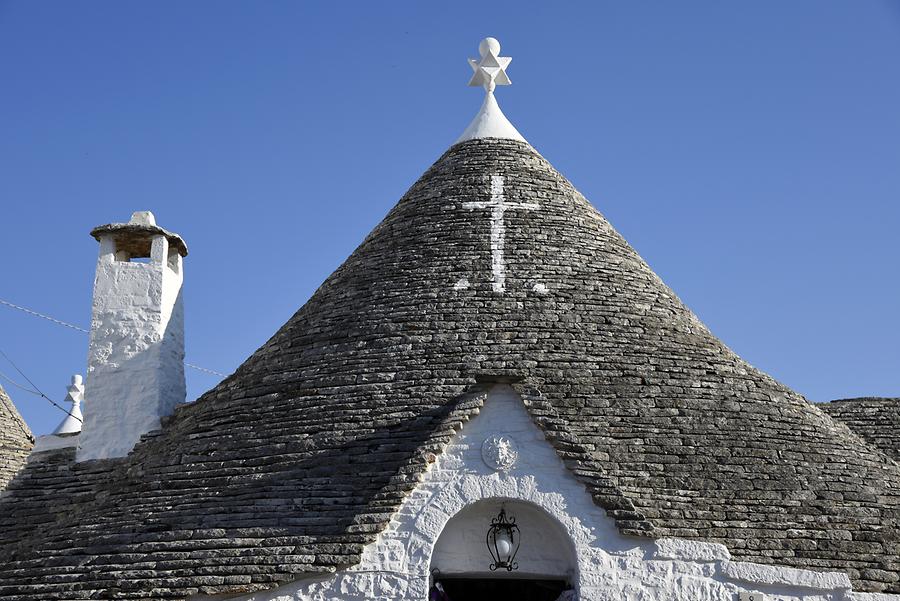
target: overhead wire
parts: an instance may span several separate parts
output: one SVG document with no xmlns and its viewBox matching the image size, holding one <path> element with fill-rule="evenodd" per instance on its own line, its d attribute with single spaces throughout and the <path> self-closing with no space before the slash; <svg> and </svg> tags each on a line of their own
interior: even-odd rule
<svg viewBox="0 0 900 601">
<path fill-rule="evenodd" d="M 21 389 L 31 392 L 43 398 L 52 404 L 52 405 L 80 422 L 83 422 L 83 420 L 74 415 L 62 406 L 42 392 L 34 383 L 9 357 L 1 348 L 0 353 L 27 382 L 32 386 L 33 390 L 29 390 L 25 387 L 13 381 L 7 376 L 3 375 L 4 379 Z"/>
<path fill-rule="evenodd" d="M 26 427 L 21 419 L 16 419 L 15 415 L 13 420 L 18 426 L 21 431 L 30 439 L 34 442 L 34 437 L 32 433 Z M 6 380 L 7 382 L 32 394 L 37 394 L 36 392 L 29 389 L 19 384 L 1 372 L 0 373 L 0 377 Z"/>
<path fill-rule="evenodd" d="M 88 330 L 77 325 L 66 322 L 45 314 L 41 313 L 20 305 L 15 304 L 4 299 L 0 298 L 0 304 L 1 304 L 39 318 L 44 319 L 58 325 L 72 329 L 84 333 L 90 333 Z M 185 366 L 198 371 L 225 378 L 226 374 L 207 368 L 196 365 L 191 363 L 185 362 Z"/>
<path fill-rule="evenodd" d="M 10 302 L 0 298 L 0 303 L 9 307 L 46 320 L 57 324 L 66 327 L 85 333 L 89 333 L 89 331 L 79 326 L 56 319 L 52 317 L 35 311 L 30 309 Z"/>
<path fill-rule="evenodd" d="M 199 366 L 184 361 L 184 365 L 195 370 L 222 377 L 224 377 L 227 375 L 220 372 Z"/>
<path fill-rule="evenodd" d="M 1 371 L 0 372 L 0 378 L 4 379 L 7 383 L 11 385 L 24 391 L 37 396 L 41 396 L 40 393 L 17 382 L 11 378 Z"/>
</svg>

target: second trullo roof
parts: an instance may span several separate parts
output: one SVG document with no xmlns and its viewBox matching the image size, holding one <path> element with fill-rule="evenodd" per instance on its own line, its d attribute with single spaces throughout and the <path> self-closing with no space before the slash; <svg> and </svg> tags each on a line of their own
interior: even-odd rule
<svg viewBox="0 0 900 601">
<path fill-rule="evenodd" d="M 2 386 L 0 384 L 0 493 L 4 489 L 7 483 L 21 468 L 24 464 L 27 456 L 33 446 L 34 440 L 32 433 Z"/>
<path fill-rule="evenodd" d="M 149 589 L 159 598 L 253 590 L 308 574 L 356 564 L 363 546 L 382 530 L 426 468 L 429 453 L 437 453 L 483 400 L 482 390 L 493 381 L 515 382 L 531 415 L 568 466 L 626 535 L 687 538 L 724 543 L 736 559 L 848 573 L 859 590 L 899 590 L 900 467 L 795 393 L 745 363 L 714 337 L 580 193 L 525 141 L 477 137 L 454 145 L 417 181 L 377 227 L 286 324 L 227 379 L 195 403 L 179 408 L 159 433 L 144 439 L 125 459 L 72 465 L 66 450 L 30 467 L 0 504 L 0 529 L 11 561 L 0 568 L 0 579 L 16 573 L 16 590 L 0 584 L 0 598 L 64 599 L 75 590 L 104 590 L 109 598 L 139 598 Z M 67 494 L 52 499 L 29 493 L 44 479 Z M 127 587 L 104 580 L 103 573 L 131 573 Z M 23 515 L 42 515 L 40 525 L 24 527 Z M 152 572 L 132 566 L 156 564 Z"/>
</svg>

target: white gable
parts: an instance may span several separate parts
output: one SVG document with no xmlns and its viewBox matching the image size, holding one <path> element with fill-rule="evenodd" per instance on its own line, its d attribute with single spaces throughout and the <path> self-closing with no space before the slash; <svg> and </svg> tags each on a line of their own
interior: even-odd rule
<svg viewBox="0 0 900 601">
<path fill-rule="evenodd" d="M 230 599 L 246 601 L 349 601 L 403 599 L 422 601 L 428 598 L 431 570 L 436 567 L 442 576 L 457 574 L 489 574 L 498 578 L 532 575 L 567 577 L 578 590 L 581 599 L 594 601 L 651 600 L 694 601 L 738 601 L 741 592 L 760 593 L 755 599 L 817 601 L 851 599 L 900 599 L 897 595 L 851 594 L 849 578 L 843 573 L 824 573 L 732 561 L 724 545 L 669 539 L 655 541 L 622 536 L 606 513 L 592 501 L 584 486 L 571 475 L 528 414 L 519 396 L 509 386 L 498 385 L 489 392 L 483 410 L 462 429 L 425 473 L 419 486 L 409 495 L 387 529 L 364 552 L 360 565 L 323 579 L 298 581 L 275 590 Z M 489 572 L 491 558 L 483 539 L 492 519 L 503 505 L 517 519 L 522 539 L 516 572 Z M 493 435 L 512 439 L 518 456 L 507 470 L 491 468 L 483 455 L 484 441 Z"/>
</svg>

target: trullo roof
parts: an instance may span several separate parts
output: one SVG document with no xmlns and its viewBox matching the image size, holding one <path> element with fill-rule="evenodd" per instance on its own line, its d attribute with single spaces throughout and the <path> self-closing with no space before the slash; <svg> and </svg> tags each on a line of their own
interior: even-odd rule
<svg viewBox="0 0 900 601">
<path fill-rule="evenodd" d="M 0 385 L 0 491 L 2 491 L 15 474 L 21 469 L 33 445 L 34 440 L 30 430 L 4 389 Z"/>
<path fill-rule="evenodd" d="M 820 407 L 835 419 L 845 424 L 858 435 L 896 461 L 900 461 L 900 398 L 868 397 L 844 399 L 821 404 Z"/>
<path fill-rule="evenodd" d="M 571 470 L 627 535 L 677 537 L 725 543 L 737 559 L 849 573 L 858 589 L 899 591 L 900 467 L 797 394 L 744 362 L 708 331 L 589 202 L 526 142 L 489 138 L 464 141 L 451 147 L 419 180 L 314 296 L 230 377 L 193 404 L 179 408 L 158 433 L 147 437 L 125 459 L 72 465 L 72 451 L 59 451 L 29 465 L 0 506 L 1 556 L 10 558 L 0 570 L 0 599 L 74 599 L 77 591 L 102 590 L 108 598 L 178 598 L 198 592 L 246 591 L 357 563 L 362 546 L 383 529 L 428 463 L 478 406 L 477 387 L 493 381 L 515 382 L 535 420 Z M 490 204 L 505 203 L 499 220 Z"/>
</svg>

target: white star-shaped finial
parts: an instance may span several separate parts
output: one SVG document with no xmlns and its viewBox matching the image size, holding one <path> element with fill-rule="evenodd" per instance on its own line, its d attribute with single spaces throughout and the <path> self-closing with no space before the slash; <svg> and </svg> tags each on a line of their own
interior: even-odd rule
<svg viewBox="0 0 900 601">
<path fill-rule="evenodd" d="M 487 37 L 479 43 L 480 60 L 468 59 L 474 73 L 468 85 L 473 86 L 483 86 L 487 93 L 492 93 L 496 85 L 508 85 L 512 84 L 505 71 L 511 61 L 511 57 L 499 57 L 500 43 L 495 38 Z"/>
<path fill-rule="evenodd" d="M 511 139 L 526 142 L 521 135 L 503 114 L 493 93 L 496 85 L 510 85 L 511 81 L 505 73 L 512 59 L 508 57 L 500 57 L 500 43 L 494 38 L 489 37 L 482 40 L 479 46 L 480 60 L 468 59 L 474 73 L 468 86 L 483 86 L 486 92 L 483 103 L 478 113 L 457 141 L 461 142 L 472 139 L 491 138 Z"/>
</svg>

